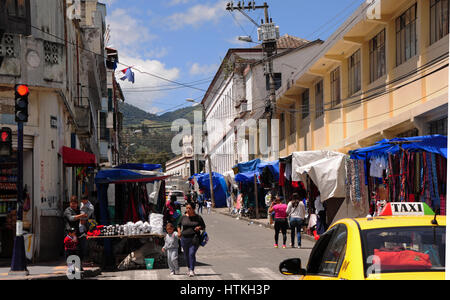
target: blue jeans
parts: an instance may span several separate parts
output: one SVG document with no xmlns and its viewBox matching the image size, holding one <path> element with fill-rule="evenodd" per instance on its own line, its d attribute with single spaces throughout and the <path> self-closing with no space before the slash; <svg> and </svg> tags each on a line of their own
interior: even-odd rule
<svg viewBox="0 0 450 300">
<path fill-rule="evenodd" d="M 301 228 L 303 223 L 303 219 L 297 218 L 290 218 L 291 236 L 291 244 L 294 245 L 295 245 L 295 234 L 297 230 L 297 236 L 298 246 L 301 246 Z"/>
<path fill-rule="evenodd" d="M 196 262 L 196 253 L 198 249 L 198 246 L 194 245 L 193 242 L 193 238 L 191 238 L 181 237 L 181 245 L 183 249 L 184 256 L 189 270 L 190 270 L 194 271 Z"/>
</svg>

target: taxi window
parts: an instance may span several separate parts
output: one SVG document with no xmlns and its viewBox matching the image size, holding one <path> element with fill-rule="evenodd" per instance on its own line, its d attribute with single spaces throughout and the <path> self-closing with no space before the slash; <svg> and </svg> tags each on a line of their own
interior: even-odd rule
<svg viewBox="0 0 450 300">
<path fill-rule="evenodd" d="M 344 260 L 347 241 L 347 230 L 345 225 L 340 224 L 335 227 L 322 236 L 317 245 L 311 254 L 310 263 L 308 267 L 308 274 L 314 274 L 328 276 L 338 276 L 342 263 Z"/>
<path fill-rule="evenodd" d="M 445 271 L 445 227 L 433 227 L 430 226 L 426 227 L 387 228 L 367 230 L 363 231 L 363 238 L 365 245 L 365 253 L 366 275 L 376 272 L 384 273 L 391 272 L 415 272 L 438 271 Z"/>
</svg>

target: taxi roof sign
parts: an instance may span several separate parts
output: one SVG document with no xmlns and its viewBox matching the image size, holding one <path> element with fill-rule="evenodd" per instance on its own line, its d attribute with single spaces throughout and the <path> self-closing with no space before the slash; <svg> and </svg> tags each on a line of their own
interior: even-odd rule
<svg viewBox="0 0 450 300">
<path fill-rule="evenodd" d="M 415 216 L 432 215 L 436 215 L 433 211 L 426 203 L 420 202 L 391 202 L 386 204 L 383 210 L 379 216 Z"/>
</svg>

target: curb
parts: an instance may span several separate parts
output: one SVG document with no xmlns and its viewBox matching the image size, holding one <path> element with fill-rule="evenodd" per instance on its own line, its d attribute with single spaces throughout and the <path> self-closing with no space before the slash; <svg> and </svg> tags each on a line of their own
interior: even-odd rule
<svg viewBox="0 0 450 300">
<path fill-rule="evenodd" d="M 266 228 L 273 229 L 275 228 L 271 225 L 266 223 L 267 222 L 263 222 L 259 221 L 262 220 L 266 221 L 268 219 L 252 219 L 245 217 L 239 217 L 239 221 L 240 220 L 247 222 L 253 222 L 254 224 L 258 224 L 263 226 Z M 236 219 L 236 217 L 231 215 L 227 212 L 217 211 L 216 209 L 212 209 L 212 211 L 213 211 L 220 214 Z M 313 236 L 308 235 L 305 233 L 302 234 L 302 239 L 304 238 L 309 240 L 315 243 L 316 241 Z M 290 231 L 289 228 L 288 231 Z"/>
<path fill-rule="evenodd" d="M 44 274 L 40 275 L 22 276 L 15 276 L 17 277 L 12 276 L 7 278 L 0 278 L 0 281 L 5 280 L 69 280 L 66 274 L 64 273 L 59 273 L 55 274 Z M 95 269 L 84 270 L 81 275 L 81 279 L 92 278 L 98 276 L 102 273 L 100 268 L 93 268 Z"/>
</svg>

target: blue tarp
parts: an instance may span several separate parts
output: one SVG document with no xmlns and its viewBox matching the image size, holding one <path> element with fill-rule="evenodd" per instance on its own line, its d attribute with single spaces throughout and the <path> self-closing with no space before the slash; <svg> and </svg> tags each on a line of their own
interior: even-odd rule
<svg viewBox="0 0 450 300">
<path fill-rule="evenodd" d="M 215 203 L 215 207 L 219 208 L 226 207 L 226 200 L 229 196 L 227 189 L 227 187 L 224 176 L 218 173 L 213 172 L 212 174 Z M 211 198 L 209 173 L 205 173 L 201 174 L 195 174 L 194 176 L 199 186 L 199 188 L 205 191 L 205 195 L 207 198 Z"/>
<path fill-rule="evenodd" d="M 257 178 L 258 178 L 260 174 L 258 171 L 249 171 L 251 172 L 246 172 L 240 173 L 235 176 L 235 181 L 238 183 L 254 183 L 254 177 L 256 174 Z"/>
<path fill-rule="evenodd" d="M 160 164 L 124 164 L 119 166 L 115 168 L 118 169 L 126 169 L 133 170 L 152 171 L 162 169 L 162 165 Z"/>
<path fill-rule="evenodd" d="M 164 175 L 162 174 L 158 175 L 154 174 L 147 174 L 139 172 L 139 170 L 117 169 L 109 169 L 105 170 L 102 170 L 98 172 L 95 178 L 95 184 L 106 184 L 118 182 L 142 182 L 146 181 L 150 182 Z"/>
<path fill-rule="evenodd" d="M 263 171 L 267 166 L 274 176 L 276 181 L 280 180 L 279 179 L 279 160 L 276 161 L 272 162 L 261 162 L 261 163 L 257 165 L 257 172 L 258 170 L 259 174 L 262 174 Z"/>
<path fill-rule="evenodd" d="M 260 159 L 256 159 L 251 161 L 243 163 L 240 163 L 233 167 L 234 168 L 238 167 L 239 173 L 244 173 L 254 171 L 258 170 L 257 169 L 257 165 L 262 162 L 261 161 Z"/>
<path fill-rule="evenodd" d="M 377 156 L 389 154 L 396 154 L 400 152 L 400 145 L 394 143 L 397 142 L 406 142 L 401 144 L 401 148 L 402 148 L 408 151 L 424 151 L 437 154 L 447 158 L 447 136 L 439 135 L 431 135 L 427 136 L 422 136 L 406 138 L 396 138 L 388 140 L 386 139 L 378 142 L 373 146 L 350 151 L 350 155 L 352 159 L 369 159 L 373 156 Z"/>
</svg>

